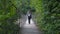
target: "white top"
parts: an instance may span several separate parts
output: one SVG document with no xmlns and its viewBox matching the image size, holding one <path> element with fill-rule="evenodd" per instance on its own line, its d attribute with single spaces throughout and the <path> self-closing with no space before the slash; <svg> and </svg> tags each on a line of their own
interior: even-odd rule
<svg viewBox="0 0 60 34">
<path fill-rule="evenodd" d="M 31 14 L 28 14 L 29 17 Z"/>
<path fill-rule="evenodd" d="M 32 15 L 30 14 L 28 10 L 27 15 L 28 16 Z"/>
</svg>

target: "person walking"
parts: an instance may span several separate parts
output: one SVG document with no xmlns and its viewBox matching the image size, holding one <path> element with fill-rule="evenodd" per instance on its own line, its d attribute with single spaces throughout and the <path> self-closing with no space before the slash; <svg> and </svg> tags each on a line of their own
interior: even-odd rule
<svg viewBox="0 0 60 34">
<path fill-rule="evenodd" d="M 31 14 L 28 15 L 28 21 L 30 25 L 31 18 Z"/>
<path fill-rule="evenodd" d="M 28 13 L 28 20 L 29 24 L 30 24 L 32 16 L 30 10 Z"/>
</svg>

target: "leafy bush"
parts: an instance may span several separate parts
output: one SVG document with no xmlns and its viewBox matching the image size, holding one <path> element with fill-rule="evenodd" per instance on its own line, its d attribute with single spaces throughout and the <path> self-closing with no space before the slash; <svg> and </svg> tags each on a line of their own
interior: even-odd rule
<svg viewBox="0 0 60 34">
<path fill-rule="evenodd" d="M 18 34 L 19 30 L 20 27 L 16 24 L 13 22 L 18 19 L 18 15 L 16 14 L 18 14 L 16 10 L 18 10 L 13 6 L 11 5 L 13 4 L 8 1 L 10 0 L 0 0 L 0 8 L 1 6 L 0 11 L 0 34 Z M 12 0 L 12 1 L 13 1 L 14 0 Z"/>
<path fill-rule="evenodd" d="M 44 31 L 44 34 L 60 34 L 60 1 L 58 0 L 34 0 L 36 1 L 31 0 L 31 7 L 33 7 L 34 6 L 36 10 L 35 15 L 36 15 L 37 25 L 38 25 L 40 29 Z"/>
</svg>

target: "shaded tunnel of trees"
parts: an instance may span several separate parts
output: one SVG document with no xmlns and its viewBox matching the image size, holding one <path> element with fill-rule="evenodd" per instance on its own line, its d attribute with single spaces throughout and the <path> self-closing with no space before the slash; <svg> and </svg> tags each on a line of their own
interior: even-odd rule
<svg viewBox="0 0 60 34">
<path fill-rule="evenodd" d="M 19 34 L 20 26 L 19 25 L 14 23 L 16 20 L 21 18 L 21 14 L 26 14 L 29 9 L 31 9 L 31 10 L 33 13 L 35 17 L 36 22 L 37 20 L 37 25 L 41 31 L 42 30 L 44 33 L 45 34 L 60 34 L 60 0 L 0 0 L 0 34 Z"/>
</svg>

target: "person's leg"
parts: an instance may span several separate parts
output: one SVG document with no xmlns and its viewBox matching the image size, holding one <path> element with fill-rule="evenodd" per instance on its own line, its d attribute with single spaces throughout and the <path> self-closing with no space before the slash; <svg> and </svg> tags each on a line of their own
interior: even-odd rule
<svg viewBox="0 0 60 34">
<path fill-rule="evenodd" d="M 28 15 L 28 22 L 30 25 L 30 19 Z"/>
<path fill-rule="evenodd" d="M 30 23 L 30 17 L 29 19 L 29 25 Z"/>
<path fill-rule="evenodd" d="M 31 21 L 31 15 L 29 18 L 29 25 Z"/>
</svg>

